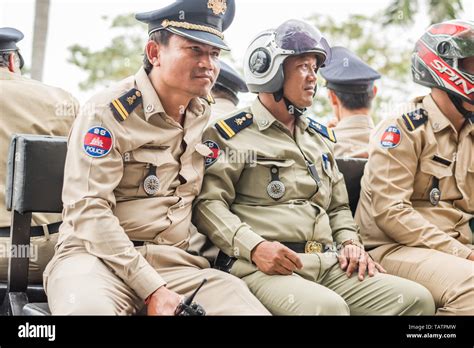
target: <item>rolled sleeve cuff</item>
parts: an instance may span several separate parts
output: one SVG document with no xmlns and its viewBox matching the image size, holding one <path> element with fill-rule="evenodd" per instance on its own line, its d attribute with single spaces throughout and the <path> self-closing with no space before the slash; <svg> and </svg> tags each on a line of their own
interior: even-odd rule
<svg viewBox="0 0 474 348">
<path fill-rule="evenodd" d="M 234 256 L 238 258 L 244 259 L 252 263 L 251 257 L 251 253 L 254 248 L 262 242 L 266 240 L 253 231 L 247 226 L 242 226 L 236 233 L 234 237 Z"/>
<path fill-rule="evenodd" d="M 148 297 L 159 288 L 164 285 L 166 285 L 166 281 L 159 275 L 153 267 L 147 266 L 140 270 L 127 284 L 136 292 L 138 296 L 144 300 Z"/>
<path fill-rule="evenodd" d="M 458 256 L 464 259 L 468 259 L 467 258 L 473 250 L 470 249 L 470 248 L 463 244 L 457 241 L 453 243 L 452 244 L 448 252 L 447 250 L 446 252 L 453 255 Z"/>
</svg>

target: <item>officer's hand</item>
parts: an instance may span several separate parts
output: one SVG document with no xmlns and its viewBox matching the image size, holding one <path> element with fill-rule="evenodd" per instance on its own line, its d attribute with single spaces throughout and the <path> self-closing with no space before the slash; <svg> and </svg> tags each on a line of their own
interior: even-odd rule
<svg viewBox="0 0 474 348">
<path fill-rule="evenodd" d="M 469 260 L 474 261 L 474 252 L 471 252 L 467 258 Z"/>
<path fill-rule="evenodd" d="M 270 275 L 275 274 L 290 275 L 297 269 L 301 269 L 303 266 L 301 261 L 297 253 L 278 242 L 274 242 L 264 241 L 257 245 L 253 250 L 251 256 L 252 260 L 256 265 L 260 271 Z"/>
<path fill-rule="evenodd" d="M 355 270 L 358 269 L 358 277 L 361 282 L 364 278 L 367 270 L 370 277 L 375 275 L 376 271 L 379 271 L 383 273 L 386 273 L 385 269 L 380 265 L 371 259 L 368 253 L 363 250 L 357 246 L 353 245 L 348 245 L 343 248 L 338 256 L 341 269 L 346 271 L 347 276 L 350 277 Z"/>
<path fill-rule="evenodd" d="M 182 296 L 168 289 L 164 286 L 160 286 L 151 296 L 147 309 L 147 315 L 174 315 L 175 311 L 181 300 Z"/>
</svg>

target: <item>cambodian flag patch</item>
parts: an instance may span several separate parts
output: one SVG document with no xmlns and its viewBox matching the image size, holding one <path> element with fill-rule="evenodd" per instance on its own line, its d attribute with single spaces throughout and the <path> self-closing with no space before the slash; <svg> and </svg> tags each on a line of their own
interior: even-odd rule
<svg viewBox="0 0 474 348">
<path fill-rule="evenodd" d="M 113 138 L 111 132 L 107 129 L 101 126 L 97 126 L 89 129 L 84 138 L 84 143 L 83 147 L 85 152 L 91 157 L 98 158 L 106 156 L 110 151 L 112 147 Z"/>
<path fill-rule="evenodd" d="M 394 148 L 400 144 L 401 138 L 401 133 L 397 126 L 389 126 L 385 131 L 382 136 L 381 141 L 381 146 L 384 148 Z"/>
<path fill-rule="evenodd" d="M 212 154 L 208 156 L 205 157 L 205 166 L 207 167 L 217 161 L 219 155 L 220 149 L 219 145 L 215 142 L 211 140 L 207 140 L 202 143 L 205 145 L 212 151 Z"/>
</svg>

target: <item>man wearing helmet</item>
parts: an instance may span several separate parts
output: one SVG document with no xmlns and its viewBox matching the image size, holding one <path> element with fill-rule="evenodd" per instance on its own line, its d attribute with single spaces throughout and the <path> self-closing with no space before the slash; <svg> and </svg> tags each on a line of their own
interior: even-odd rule
<svg viewBox="0 0 474 348">
<path fill-rule="evenodd" d="M 332 145 L 335 140 L 333 132 L 302 113 L 312 104 L 316 88 L 316 75 L 318 68 L 330 57 L 330 48 L 318 30 L 303 21 L 289 20 L 274 30 L 264 31 L 249 46 L 245 60 L 245 78 L 250 90 L 259 96 L 251 106 L 219 120 L 205 131 L 204 143 L 214 150 L 206 159 L 206 173 L 201 193 L 196 202 L 193 221 L 221 250 L 216 261 L 217 267 L 243 279 L 261 302 L 274 314 L 431 314 L 435 311 L 433 301 L 428 291 L 418 284 L 385 274 L 383 269 L 369 258 L 362 245 L 348 205 L 348 199 L 343 178 L 334 160 Z"/>
<path fill-rule="evenodd" d="M 362 184 L 362 190 L 355 221 L 361 226 L 361 235 L 373 258 L 381 263 L 388 272 L 418 282 L 430 290 L 434 298 L 438 315 L 474 315 L 474 257 L 471 232 L 469 221 L 474 215 L 474 22 L 456 20 L 434 25 L 417 41 L 412 58 L 412 74 L 415 82 L 431 88 L 430 95 L 417 98 L 401 112 L 382 122 L 371 141 L 368 162 Z"/>
</svg>

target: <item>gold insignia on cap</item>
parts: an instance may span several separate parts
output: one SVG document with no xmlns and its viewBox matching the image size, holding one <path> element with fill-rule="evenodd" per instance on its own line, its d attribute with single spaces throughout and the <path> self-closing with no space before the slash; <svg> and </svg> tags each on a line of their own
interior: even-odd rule
<svg viewBox="0 0 474 348">
<path fill-rule="evenodd" d="M 226 0 L 209 0 L 207 6 L 209 9 L 213 9 L 212 10 L 215 15 L 224 14 L 225 14 L 227 7 Z"/>
<path fill-rule="evenodd" d="M 201 25 L 185 22 L 172 21 L 167 19 L 164 19 L 161 24 L 164 28 L 170 27 L 181 28 L 190 30 L 194 30 L 206 32 L 213 34 L 217 36 L 223 40 L 225 38 L 224 37 L 223 33 L 216 29 L 203 25 Z"/>
</svg>

